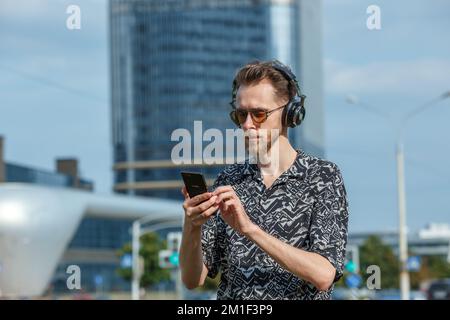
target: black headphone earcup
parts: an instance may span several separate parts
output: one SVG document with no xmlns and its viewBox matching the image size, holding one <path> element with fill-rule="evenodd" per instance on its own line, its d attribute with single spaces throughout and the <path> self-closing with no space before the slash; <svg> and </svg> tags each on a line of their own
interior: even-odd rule
<svg viewBox="0 0 450 320">
<path fill-rule="evenodd" d="M 292 127 L 299 126 L 301 123 L 304 117 L 304 107 L 300 105 L 296 105 L 293 111 L 292 120 Z"/>
<path fill-rule="evenodd" d="M 297 125 L 298 111 L 297 113 L 298 106 L 296 103 L 292 103 L 291 102 L 290 107 L 288 114 L 288 123 L 289 127 L 293 128 Z"/>
<path fill-rule="evenodd" d="M 289 103 L 285 108 L 284 126 L 290 127 L 292 128 L 296 126 L 295 115 L 296 106 L 295 101 L 293 101 Z"/>
<path fill-rule="evenodd" d="M 284 111 L 285 113 L 283 117 L 283 125 L 286 126 L 293 128 L 301 124 L 304 118 L 305 114 L 305 109 L 303 105 L 298 101 L 294 101 L 294 102 L 288 104 L 285 109 Z"/>
<path fill-rule="evenodd" d="M 292 102 L 291 102 L 287 104 L 283 111 L 283 126 L 288 127 L 295 127 L 295 104 Z"/>
<path fill-rule="evenodd" d="M 301 105 L 299 109 L 298 114 L 297 127 L 299 124 L 300 126 L 303 121 L 304 120 L 306 111 L 304 105 Z"/>
</svg>

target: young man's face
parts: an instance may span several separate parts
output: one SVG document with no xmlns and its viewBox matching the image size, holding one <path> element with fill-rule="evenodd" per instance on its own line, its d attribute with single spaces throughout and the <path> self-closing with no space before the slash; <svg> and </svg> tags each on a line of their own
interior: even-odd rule
<svg viewBox="0 0 450 320">
<path fill-rule="evenodd" d="M 244 131 L 246 137 L 245 144 L 249 151 L 262 150 L 270 150 L 272 146 L 276 143 L 278 137 L 282 132 L 282 116 L 284 107 L 269 114 L 266 120 L 262 123 L 258 123 L 253 120 L 250 113 L 248 113 L 245 122 L 241 123 L 241 127 Z M 236 106 L 237 110 L 244 110 L 248 111 L 255 110 L 259 110 L 270 111 L 279 108 L 287 103 L 287 101 L 280 101 L 275 95 L 275 90 L 269 80 L 264 79 L 257 84 L 246 86 L 240 86 L 236 98 Z M 260 148 L 265 147 L 265 149 Z"/>
</svg>

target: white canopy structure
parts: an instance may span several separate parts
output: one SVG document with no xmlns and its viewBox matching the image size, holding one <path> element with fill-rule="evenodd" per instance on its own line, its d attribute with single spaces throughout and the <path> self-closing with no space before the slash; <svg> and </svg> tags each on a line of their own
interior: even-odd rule
<svg viewBox="0 0 450 320">
<path fill-rule="evenodd" d="M 181 227 L 183 215 L 181 202 L 154 198 L 140 198 L 121 195 L 99 195 L 75 189 L 48 187 L 22 183 L 0 183 L 0 296 L 27 297 L 42 295 L 47 287 L 56 268 L 65 250 L 75 233 L 83 217 L 93 217 L 137 219 L 147 216 L 159 222 L 179 222 Z"/>
</svg>

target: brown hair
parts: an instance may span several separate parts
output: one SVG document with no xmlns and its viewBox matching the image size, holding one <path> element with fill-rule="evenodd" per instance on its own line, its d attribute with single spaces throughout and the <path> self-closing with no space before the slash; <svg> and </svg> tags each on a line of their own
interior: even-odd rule
<svg viewBox="0 0 450 320">
<path fill-rule="evenodd" d="M 236 94 L 240 86 L 243 85 L 247 86 L 257 84 L 264 79 L 268 79 L 274 88 L 276 98 L 280 100 L 291 100 L 296 94 L 296 88 L 290 84 L 284 75 L 273 67 L 271 61 L 257 61 L 259 60 L 248 63 L 239 69 L 234 79 L 234 93 Z M 232 103 L 235 103 L 234 99 Z"/>
</svg>

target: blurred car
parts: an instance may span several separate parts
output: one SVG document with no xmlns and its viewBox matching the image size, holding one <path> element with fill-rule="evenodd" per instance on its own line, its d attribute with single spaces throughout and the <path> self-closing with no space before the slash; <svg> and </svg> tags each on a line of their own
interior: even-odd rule
<svg viewBox="0 0 450 320">
<path fill-rule="evenodd" d="M 332 293 L 332 300 L 349 300 L 352 298 L 351 294 L 350 289 L 344 288 L 335 288 Z"/>
<path fill-rule="evenodd" d="M 378 300 L 401 300 L 401 291 L 397 289 L 386 289 L 382 290 L 376 290 L 376 294 L 375 299 Z M 426 300 L 427 298 L 425 293 L 419 290 L 411 290 L 409 294 L 409 299 L 412 300 Z"/>
<path fill-rule="evenodd" d="M 401 295 L 400 290 L 396 289 L 384 289 L 380 290 L 376 290 L 376 293 L 375 300 L 401 300 Z"/>
<path fill-rule="evenodd" d="M 440 280 L 436 280 L 430 283 L 430 284 L 427 290 L 427 299 L 430 300 L 450 300 L 450 279 L 442 279 Z"/>
<path fill-rule="evenodd" d="M 415 291 L 411 291 L 410 294 L 410 300 L 427 300 L 427 298 L 426 293 L 419 290 Z"/>
<path fill-rule="evenodd" d="M 340 288 L 335 288 L 332 293 L 332 300 L 371 300 L 375 298 L 375 290 L 363 289 L 353 289 L 338 287 Z"/>
<path fill-rule="evenodd" d="M 94 300 L 94 297 L 90 294 L 85 292 L 81 292 L 81 293 L 74 294 L 72 298 L 74 300 Z"/>
</svg>

